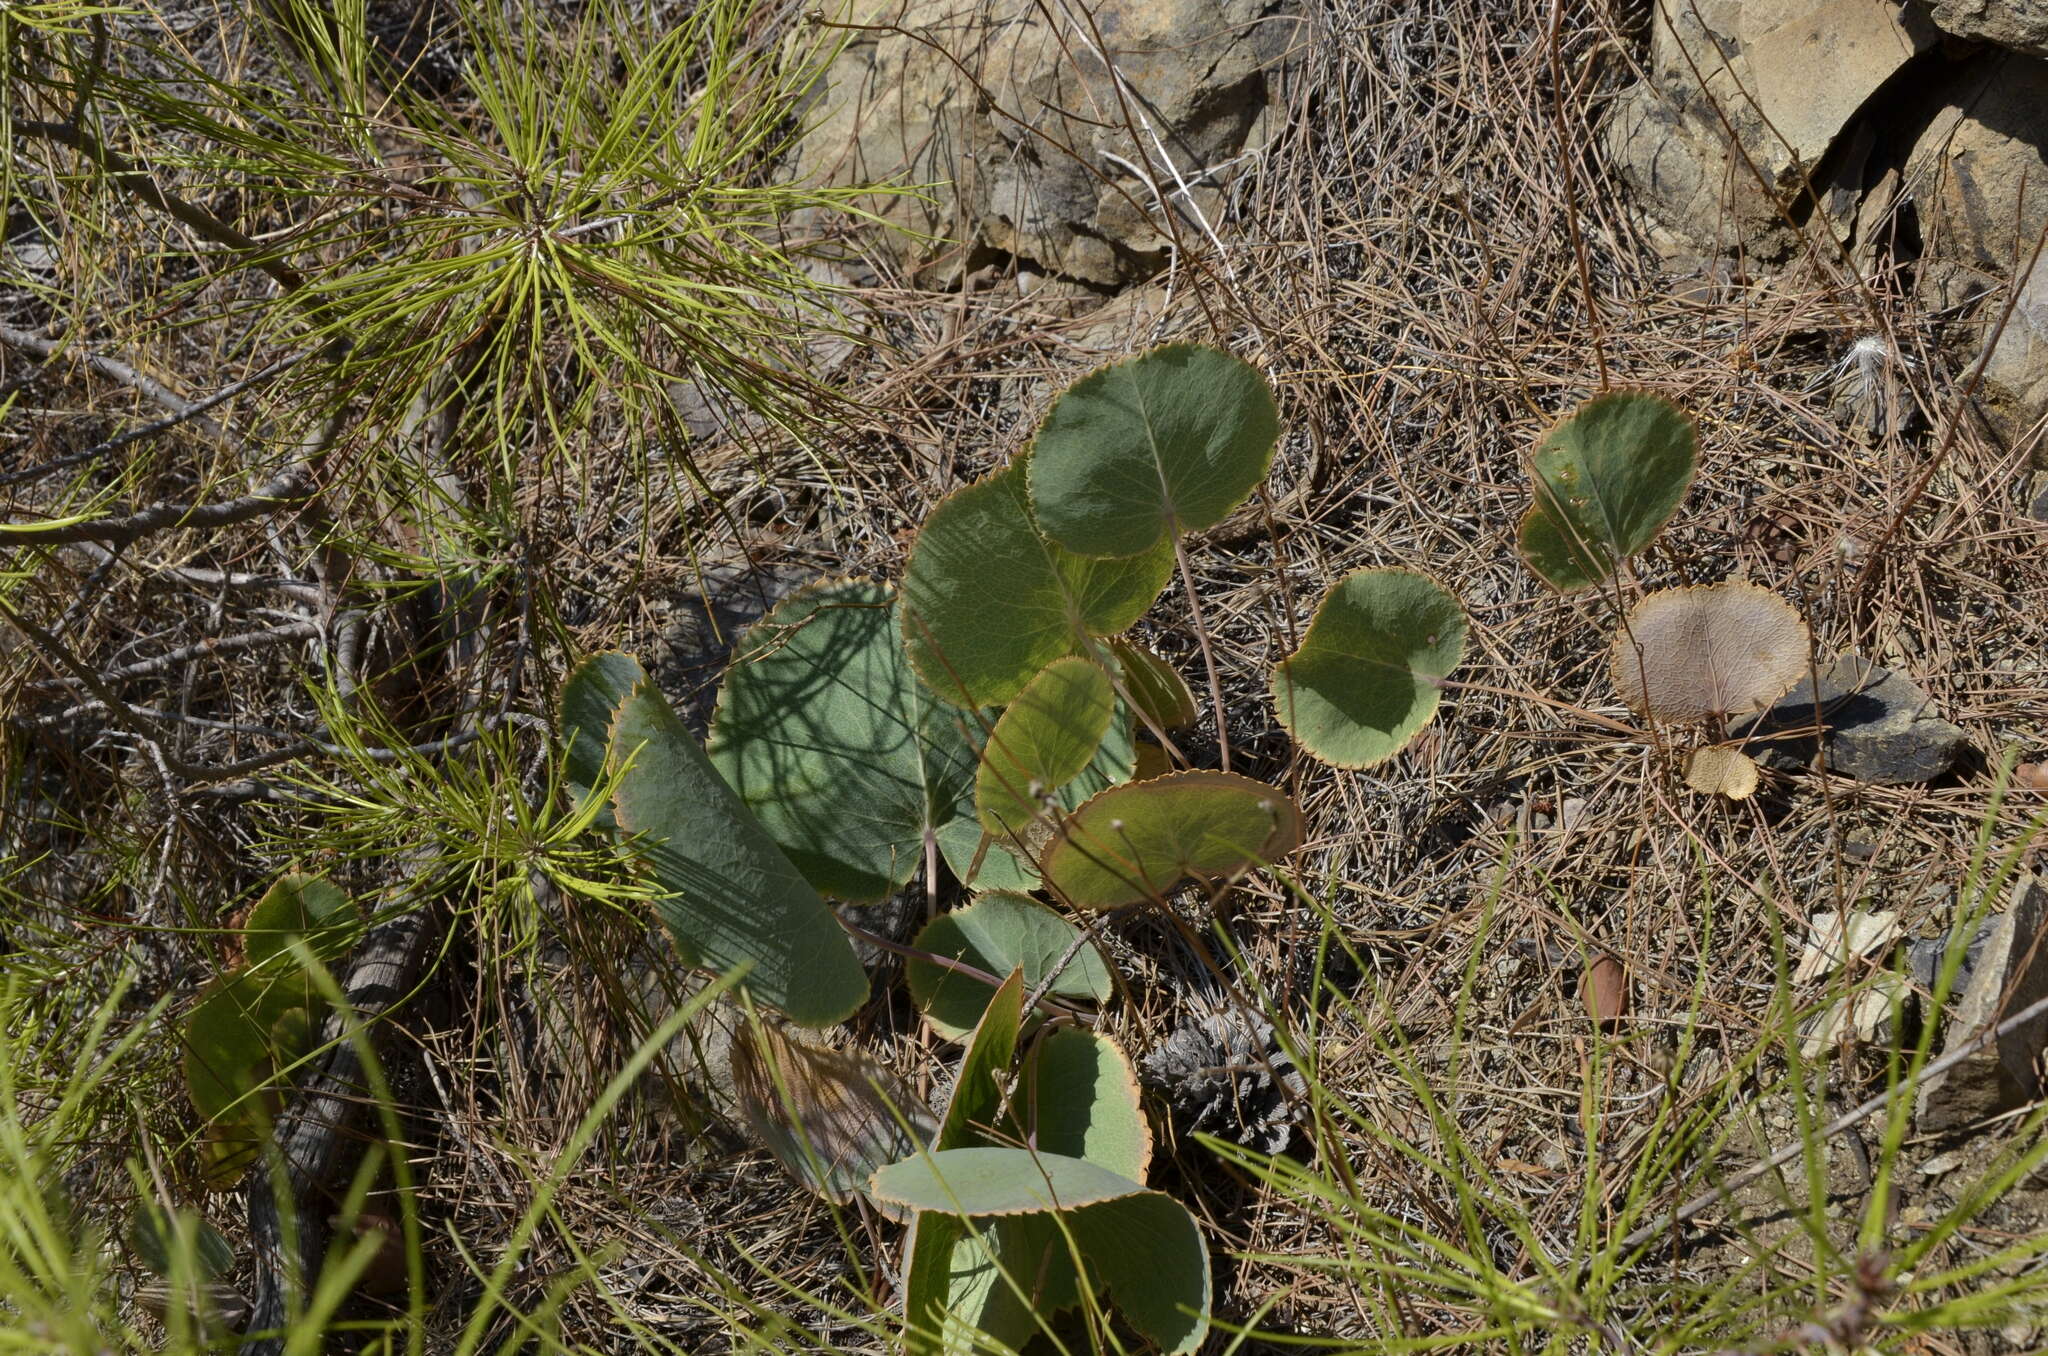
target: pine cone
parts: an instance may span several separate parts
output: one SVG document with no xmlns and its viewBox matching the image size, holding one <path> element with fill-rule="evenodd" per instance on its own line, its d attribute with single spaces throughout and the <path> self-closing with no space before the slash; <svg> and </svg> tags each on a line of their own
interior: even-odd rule
<svg viewBox="0 0 2048 1356">
<path fill-rule="evenodd" d="M 1287 1145 L 1305 1104 L 1306 1082 L 1276 1039 L 1271 1024 L 1238 1006 L 1208 1007 L 1193 1015 L 1139 1062 L 1143 1081 L 1165 1094 L 1177 1120 L 1186 1130 L 1210 1133 L 1268 1153 L 1280 1153 Z"/>
</svg>

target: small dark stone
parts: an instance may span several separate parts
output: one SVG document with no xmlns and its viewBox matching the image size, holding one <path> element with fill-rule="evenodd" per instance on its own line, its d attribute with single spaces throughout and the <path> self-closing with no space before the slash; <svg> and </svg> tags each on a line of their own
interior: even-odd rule
<svg viewBox="0 0 2048 1356">
<path fill-rule="evenodd" d="M 1971 976 L 1948 1019 L 1947 1050 L 1956 1051 L 1988 1028 L 2048 997 L 2048 883 L 2028 872 L 2013 880 L 2009 908 L 1991 919 L 1973 945 L 1982 948 Z M 2040 1094 L 2039 1060 L 2048 1044 L 2048 1013 L 2022 1023 L 1943 1072 L 1922 1080 L 1917 1111 L 1917 1128 L 1921 1133 L 1948 1134 L 2027 1103 Z"/>
<path fill-rule="evenodd" d="M 1812 680 L 1803 680 L 1768 710 L 1734 731 L 1758 740 L 1775 732 L 1813 726 L 1817 707 L 1824 732 L 1826 762 L 1830 771 L 1877 785 L 1923 784 L 1954 771 L 1968 755 L 1971 747 L 1965 731 L 1938 716 L 1928 695 L 1904 676 L 1856 655 L 1846 653 L 1819 674 L 1818 689 Z M 1749 750 L 1759 763 L 1777 770 L 1798 770 L 1812 765 L 1816 741 L 1808 737 L 1770 741 Z"/>
<path fill-rule="evenodd" d="M 2028 516 L 2039 522 L 2048 523 L 2048 476 L 2043 476 L 2038 490 L 2028 508 Z"/>
<path fill-rule="evenodd" d="M 1906 968 L 1909 977 L 1917 987 L 1931 991 L 1937 980 L 1949 946 L 1949 938 L 1916 939 L 1907 945 Z M 1984 921 L 1966 946 L 1963 959 L 1952 985 L 1951 993 L 1960 994 L 1967 990 L 1981 957 L 1986 939 L 1997 925 L 1995 919 Z"/>
</svg>

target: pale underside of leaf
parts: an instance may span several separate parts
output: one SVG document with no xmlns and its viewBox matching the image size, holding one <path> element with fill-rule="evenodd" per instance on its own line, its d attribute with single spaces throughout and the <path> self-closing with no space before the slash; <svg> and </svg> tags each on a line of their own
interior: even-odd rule
<svg viewBox="0 0 2048 1356">
<path fill-rule="evenodd" d="M 1093 660 L 1077 656 L 1055 661 L 1032 680 L 1005 709 L 988 738 L 976 775 L 977 817 L 991 834 L 1015 834 L 1044 811 L 1046 800 L 1083 772 L 1108 731 L 1117 706 L 1110 678 Z"/>
<path fill-rule="evenodd" d="M 1762 708 L 1787 691 L 1809 669 L 1808 633 L 1796 610 L 1773 593 L 1746 582 L 1732 581 L 1716 585 L 1664 590 L 1642 598 L 1614 638 L 1609 662 L 1616 691 L 1633 710 L 1665 720 L 1688 721 L 1715 715 L 1736 717 Z"/>
<path fill-rule="evenodd" d="M 939 1124 L 927 1106 L 893 1070 L 860 1050 L 827 1049 L 790 1039 L 767 1024 L 744 1026 L 734 1035 L 731 1064 L 734 1094 L 743 1117 L 761 1141 L 791 1173 L 812 1190 L 839 1204 L 865 1189 L 874 1171 L 913 1152 L 931 1137 Z"/>
<path fill-rule="evenodd" d="M 1759 783 L 1759 769 L 1754 760 L 1738 749 L 1720 746 L 1706 746 L 1694 750 L 1688 762 L 1686 780 L 1691 789 L 1736 800 L 1746 799 L 1756 791 Z"/>
</svg>

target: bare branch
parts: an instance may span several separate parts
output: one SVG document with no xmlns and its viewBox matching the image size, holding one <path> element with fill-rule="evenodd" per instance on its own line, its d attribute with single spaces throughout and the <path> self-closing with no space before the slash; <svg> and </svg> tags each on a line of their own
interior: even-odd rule
<svg viewBox="0 0 2048 1356">
<path fill-rule="evenodd" d="M 98 140 L 93 134 L 74 125 L 22 119 L 13 123 L 13 131 L 74 148 L 102 169 L 115 186 L 162 211 L 213 242 L 249 256 L 246 263 L 264 271 L 290 293 L 305 288 L 306 278 L 288 263 L 266 253 L 262 245 L 204 208 L 165 190 L 148 171 Z"/>
<path fill-rule="evenodd" d="M 249 495 L 215 504 L 156 503 L 131 514 L 73 522 L 0 524 L 0 543 L 43 546 L 85 541 L 124 544 L 163 529 L 220 527 L 266 516 L 312 499 L 315 490 L 303 472 L 294 468 L 274 478 Z"/>
<path fill-rule="evenodd" d="M 159 674 L 193 660 L 209 658 L 308 639 L 318 638 L 322 633 L 321 625 L 310 620 L 280 624 L 270 628 L 221 637 L 210 637 L 156 656 L 101 673 L 101 678 L 109 683 Z M 54 683 L 70 683 L 76 680 L 68 678 L 50 680 Z"/>
<path fill-rule="evenodd" d="M 179 411 L 92 446 L 39 465 L 0 475 L 0 488 L 35 480 L 94 461 L 124 447 L 192 421 L 205 412 L 292 369 L 314 354 L 311 350 L 280 360 L 252 375 L 230 384 L 201 400 L 187 404 Z M 26 348 L 19 341 L 27 337 L 16 331 L 5 331 L 0 338 Z M 219 433 L 216 425 L 211 431 Z"/>
</svg>

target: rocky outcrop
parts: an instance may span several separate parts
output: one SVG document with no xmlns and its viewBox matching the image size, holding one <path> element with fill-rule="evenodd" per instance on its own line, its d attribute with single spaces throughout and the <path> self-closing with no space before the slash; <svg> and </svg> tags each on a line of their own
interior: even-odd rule
<svg viewBox="0 0 2048 1356">
<path fill-rule="evenodd" d="M 2039 56 L 2048 56 L 2048 0 L 1935 0 L 1932 17 L 1935 23 L 1948 33 Z"/>
<path fill-rule="evenodd" d="M 1602 134 L 1610 161 L 1648 220 L 1652 242 L 1673 255 L 1743 254 L 1766 263 L 1788 257 L 1804 233 L 1816 249 L 1846 245 L 1853 265 L 1867 271 L 1909 264 L 1929 308 L 1963 320 L 1961 363 L 1986 357 L 1980 407 L 2013 444 L 2032 439 L 2042 466 L 2048 459 L 2048 273 L 2023 272 L 2048 219 L 2048 0 L 1699 0 L 1653 9 L 1647 78 L 1618 100 Z M 1992 334 L 2017 270 L 2021 296 L 2003 333 Z"/>
<path fill-rule="evenodd" d="M 842 187 L 883 182 L 924 187 L 919 196 L 874 197 L 867 205 L 904 231 L 876 240 L 911 272 L 937 264 L 942 274 L 957 274 L 977 251 L 1003 251 L 1046 272 L 1102 286 L 1116 286 L 1160 270 L 1176 228 L 1200 234 L 1198 219 L 1216 220 L 1224 187 L 1266 140 L 1277 77 L 1302 35 L 1291 0 L 1106 0 L 1087 6 L 991 6 L 980 0 L 850 0 L 841 11 L 861 28 L 830 69 L 793 160 L 794 175 Z"/>
<path fill-rule="evenodd" d="M 1791 242 L 1787 219 L 1841 132 L 1876 93 L 1940 36 L 1924 15 L 1886 0 L 1826 0 L 1818 4 L 1781 0 L 1716 0 L 1710 3 L 1657 6 L 1651 34 L 1649 79 L 1622 97 L 1606 126 L 1607 150 L 1620 176 L 1632 186 L 1672 252 L 1714 253 L 1739 247 L 1769 256 L 1785 253 Z"/>
</svg>

